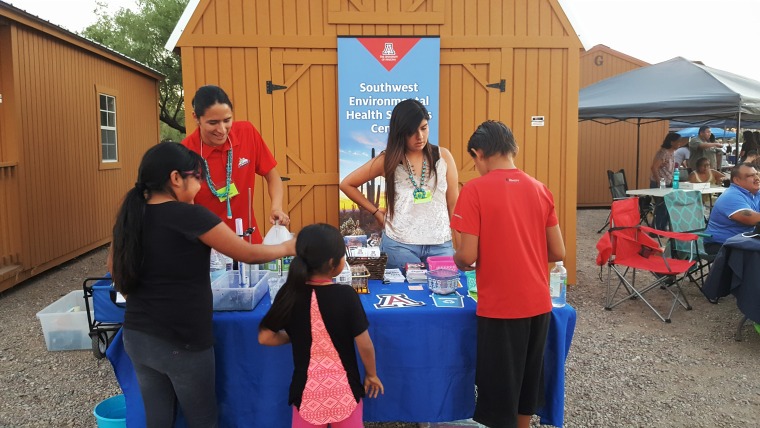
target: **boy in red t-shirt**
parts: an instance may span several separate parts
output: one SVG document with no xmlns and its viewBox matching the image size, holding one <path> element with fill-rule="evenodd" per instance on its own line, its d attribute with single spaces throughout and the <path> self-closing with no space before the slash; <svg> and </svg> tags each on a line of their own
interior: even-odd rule
<svg viewBox="0 0 760 428">
<path fill-rule="evenodd" d="M 514 160 L 518 150 L 511 130 L 501 122 L 487 121 L 479 126 L 468 142 L 468 149 L 481 176 L 471 180 L 462 188 L 451 222 L 452 228 L 461 232 L 461 240 L 453 259 L 461 270 L 473 270 L 472 265 L 477 261 L 478 303 L 477 308 L 478 324 L 476 382 L 477 400 L 474 420 L 488 426 L 528 428 L 532 416 L 542 401 L 542 385 L 543 355 L 552 306 L 548 286 L 548 263 L 563 260 L 565 247 L 554 209 L 553 196 L 546 186 L 515 167 Z"/>
</svg>

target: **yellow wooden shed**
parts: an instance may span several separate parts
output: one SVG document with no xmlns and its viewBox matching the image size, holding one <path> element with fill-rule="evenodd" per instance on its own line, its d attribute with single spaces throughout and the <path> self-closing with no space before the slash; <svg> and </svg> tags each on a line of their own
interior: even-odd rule
<svg viewBox="0 0 760 428">
<path fill-rule="evenodd" d="M 575 281 L 576 200 L 577 180 L 577 108 L 581 43 L 557 0 L 458 1 L 454 0 L 315 0 L 308 2 L 292 0 L 191 0 L 166 47 L 181 52 L 187 112 L 191 111 L 190 99 L 199 85 L 216 84 L 228 91 L 235 107 L 235 119 L 254 122 L 277 158 L 279 172 L 291 178 L 286 184 L 285 202 L 294 230 L 316 221 L 338 225 L 338 171 L 337 40 L 339 36 L 440 36 L 440 83 L 439 144 L 450 149 L 457 163 L 462 184 L 477 175 L 472 160 L 466 152 L 466 142 L 478 124 L 487 119 L 501 120 L 512 128 L 520 148 L 518 166 L 548 185 L 555 195 L 557 211 L 568 248 L 567 263 L 570 283 Z M 254 212 L 261 213 L 268 209 L 262 186 L 255 190 Z M 545 116 L 545 126 L 531 126 L 531 116 Z M 287 87 L 268 93 L 267 83 Z M 196 125 L 188 114 L 187 131 L 192 132 Z"/>
<path fill-rule="evenodd" d="M 612 200 L 606 170 L 617 171 L 621 169 L 625 170 L 629 188 L 649 188 L 650 167 L 654 156 L 668 131 L 669 121 L 656 121 L 644 119 L 640 127 L 641 133 L 637 134 L 637 125 L 635 121 L 617 122 L 611 120 L 587 121 L 579 123 L 578 152 L 578 207 L 591 207 L 610 206 Z M 603 45 L 597 45 L 580 55 L 580 87 L 583 88 L 597 82 L 650 64 L 617 51 Z"/>
<path fill-rule="evenodd" d="M 159 73 L 105 47 L 81 37 L 4 2 L 0 2 L 0 292 L 32 276 L 109 242 L 115 214 L 123 194 L 133 185 L 142 153 L 159 141 L 158 98 Z"/>
</svg>

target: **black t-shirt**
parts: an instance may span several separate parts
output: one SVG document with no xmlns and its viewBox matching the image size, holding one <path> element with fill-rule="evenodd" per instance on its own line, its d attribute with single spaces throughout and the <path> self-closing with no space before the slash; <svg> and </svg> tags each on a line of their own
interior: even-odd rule
<svg viewBox="0 0 760 428">
<path fill-rule="evenodd" d="M 203 206 L 173 201 L 159 204 L 146 205 L 143 222 L 143 264 L 139 273 L 139 284 L 127 297 L 124 327 L 130 329 L 137 330 L 166 340 L 189 350 L 201 350 L 213 346 L 212 320 L 213 310 L 209 271 L 210 248 L 197 238 L 221 222 L 219 218 Z"/>
<path fill-rule="evenodd" d="M 289 404 L 300 407 L 302 395 L 306 383 L 312 342 L 310 309 L 311 303 L 311 291 L 315 291 L 320 312 L 327 330 L 338 353 L 347 375 L 350 387 L 357 402 L 365 394 L 359 373 L 354 342 L 355 337 L 367 330 L 369 324 L 358 295 L 350 285 L 333 284 L 324 286 L 305 286 L 309 293 L 298 293 L 294 305 L 289 322 L 285 326 L 261 325 L 273 331 L 285 329 L 291 339 L 294 362 L 294 370 L 289 393 Z"/>
</svg>

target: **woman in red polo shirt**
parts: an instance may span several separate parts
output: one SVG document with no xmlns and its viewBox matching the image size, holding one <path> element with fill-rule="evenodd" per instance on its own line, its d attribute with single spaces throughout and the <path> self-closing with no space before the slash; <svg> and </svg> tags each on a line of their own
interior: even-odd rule
<svg viewBox="0 0 760 428">
<path fill-rule="evenodd" d="M 233 121 L 233 108 L 232 103 L 225 91 L 218 86 L 208 85 L 199 88 L 193 99 L 193 117 L 199 127 L 181 142 L 191 150 L 201 155 L 207 165 L 208 174 L 193 202 L 204 206 L 216 214 L 231 228 L 235 230 L 234 218 L 243 218 L 244 229 L 255 227 L 252 237 L 252 243 L 262 243 L 262 237 L 253 212 L 252 201 L 256 175 L 262 175 L 266 181 L 271 200 L 270 223 L 289 224 L 289 216 L 282 210 L 283 188 L 281 177 L 276 168 L 276 161 L 256 128 L 249 121 Z M 251 223 L 248 225 L 249 209 L 251 213 Z M 251 189 L 251 202 L 248 196 L 248 189 Z"/>
</svg>

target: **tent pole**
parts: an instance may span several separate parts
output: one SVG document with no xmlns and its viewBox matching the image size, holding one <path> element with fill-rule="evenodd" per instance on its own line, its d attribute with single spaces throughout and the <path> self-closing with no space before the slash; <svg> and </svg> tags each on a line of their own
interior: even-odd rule
<svg viewBox="0 0 760 428">
<path fill-rule="evenodd" d="M 641 118 L 637 118 L 637 133 L 636 156 L 636 181 L 635 181 L 637 188 L 641 187 L 639 183 L 640 153 L 640 132 Z"/>
<path fill-rule="evenodd" d="M 735 141 L 735 148 L 734 152 L 735 158 L 734 165 L 738 164 L 739 160 L 739 137 L 741 129 L 741 107 L 739 110 L 737 124 L 737 129 Z"/>
</svg>

